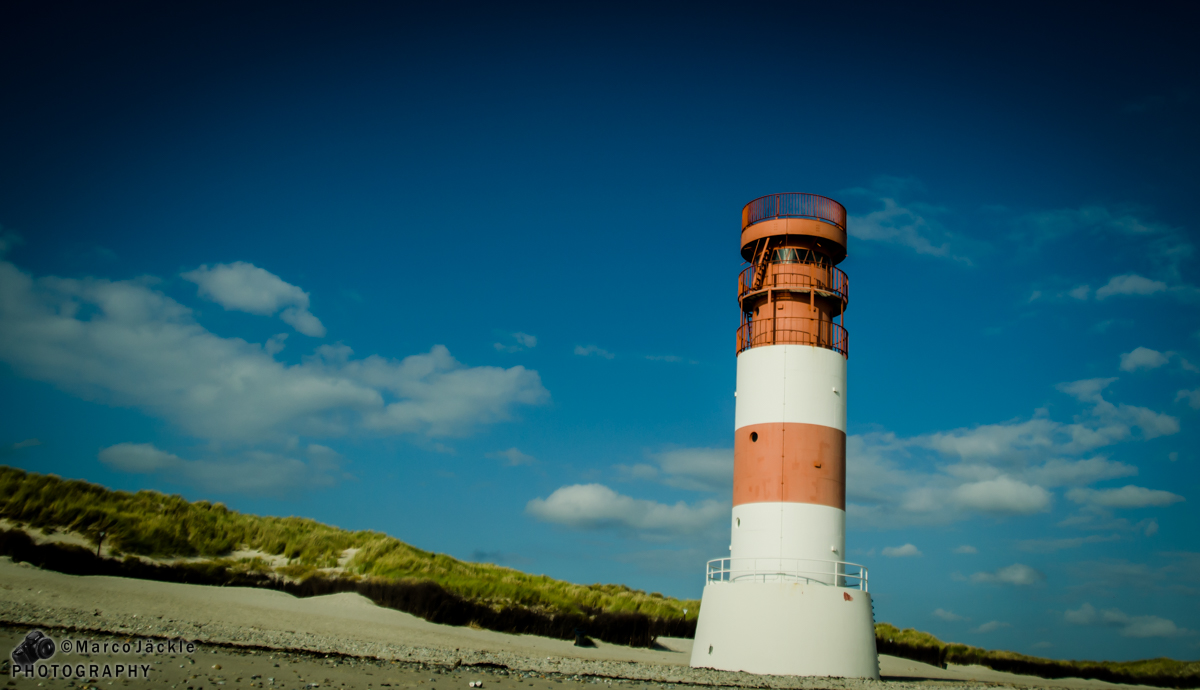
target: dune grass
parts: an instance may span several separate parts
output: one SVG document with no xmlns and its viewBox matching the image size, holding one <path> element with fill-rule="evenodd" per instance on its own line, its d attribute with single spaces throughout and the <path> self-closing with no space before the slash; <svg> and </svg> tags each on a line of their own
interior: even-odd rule
<svg viewBox="0 0 1200 690">
<path fill-rule="evenodd" d="M 578 585 L 495 565 L 460 561 L 446 555 L 423 551 L 380 532 L 343 530 L 305 518 L 248 516 L 206 501 L 193 502 L 152 491 L 122 492 L 87 483 L 0 466 L 0 518 L 42 531 L 69 530 L 95 540 L 100 531 L 106 531 L 105 543 L 118 555 L 166 558 L 182 556 L 207 558 L 200 568 L 234 575 L 286 577 L 285 589 L 315 594 L 355 587 L 386 605 L 389 597 L 412 598 L 422 583 L 432 583 L 466 603 L 485 606 L 473 614 L 477 620 L 492 611 L 503 612 L 491 629 L 507 630 L 515 618 L 534 616 L 533 628 L 558 618 L 586 616 L 640 614 L 675 636 L 694 628 L 700 602 L 676 599 L 615 584 Z M 1184 662 L 1164 658 L 1125 662 L 1061 661 L 943 642 L 931 634 L 881 623 L 876 626 L 877 651 L 941 666 L 978 664 L 998 670 L 1050 678 L 1077 677 L 1178 688 L 1200 687 L 1200 662 Z M 262 558 L 230 559 L 239 548 L 287 558 L 286 565 L 274 568 Z M 328 573 L 348 549 L 357 549 L 342 573 Z"/>
<path fill-rule="evenodd" d="M 305 518 L 248 516 L 207 501 L 190 502 L 179 496 L 149 491 L 130 492 L 112 491 L 98 485 L 0 466 L 0 517 L 35 529 L 72 531 L 96 540 L 100 531 L 106 532 L 104 544 L 116 553 L 157 558 L 184 557 L 224 558 L 237 549 L 253 550 L 289 559 L 279 573 L 297 580 L 318 573 L 318 569 L 335 567 L 345 550 L 358 549 L 346 566 L 343 577 L 432 582 L 461 597 L 497 608 L 514 605 L 548 613 L 638 613 L 659 619 L 695 620 L 700 602 L 676 599 L 615 584 L 578 585 L 491 564 L 472 563 L 419 549 L 380 532 L 343 530 Z"/>
<path fill-rule="evenodd" d="M 944 667 L 948 664 L 963 665 L 980 665 L 997 670 L 1046 678 L 1087 678 L 1119 683 L 1133 683 L 1166 687 L 1189 688 L 1200 687 L 1200 661 L 1185 662 L 1166 658 L 1159 658 L 1124 662 L 1059 660 L 1040 658 L 1003 650 L 989 650 L 962 644 L 943 642 L 931 634 L 909 628 L 901 630 L 887 623 L 876 624 L 877 649 L 881 653 L 904 657 Z"/>
</svg>

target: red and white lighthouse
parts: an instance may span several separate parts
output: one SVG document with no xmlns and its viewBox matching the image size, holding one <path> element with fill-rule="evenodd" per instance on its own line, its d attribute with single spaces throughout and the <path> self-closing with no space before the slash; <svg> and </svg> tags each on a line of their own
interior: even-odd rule
<svg viewBox="0 0 1200 690">
<path fill-rule="evenodd" d="M 846 412 L 848 339 L 844 324 L 849 280 L 837 266 L 846 256 L 846 209 L 834 200 L 811 194 L 774 194 L 751 201 L 742 211 L 741 255 L 751 265 L 740 274 L 739 291 L 742 324 L 738 330 L 733 499 L 730 556 L 709 562 L 691 662 L 691 666 L 774 674 L 879 678 L 873 615 L 865 568 L 845 561 Z"/>
</svg>

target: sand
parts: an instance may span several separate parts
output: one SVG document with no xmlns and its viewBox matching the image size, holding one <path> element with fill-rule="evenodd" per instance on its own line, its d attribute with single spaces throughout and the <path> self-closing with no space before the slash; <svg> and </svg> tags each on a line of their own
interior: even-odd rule
<svg viewBox="0 0 1200 690">
<path fill-rule="evenodd" d="M 280 688 L 307 687 L 314 682 L 323 687 L 463 687 L 486 676 L 487 687 L 508 689 L 522 673 L 522 687 L 598 682 L 637 687 L 646 684 L 676 683 L 781 688 L 886 688 L 892 690 L 921 686 L 974 687 L 999 683 L 1022 687 L 1131 688 L 1099 681 L 1074 679 L 1047 680 L 971 666 L 943 668 L 883 655 L 879 658 L 884 682 L 763 676 L 688 668 L 692 640 L 666 638 L 654 650 L 599 643 L 593 648 L 576 647 L 569 641 L 433 624 L 405 613 L 378 607 L 360 595 L 348 593 L 302 599 L 277 591 L 175 584 L 110 577 L 66 575 L 0 559 L 0 639 L 5 656 L 28 630 L 38 626 L 56 640 L 114 634 L 120 639 L 179 638 L 197 641 L 198 651 L 171 659 L 152 657 L 151 682 L 180 689 L 219 688 L 224 684 Z M 148 682 L 99 679 L 100 687 Z M 106 661 L 117 663 L 137 661 L 137 657 L 119 654 Z M 68 680 L 38 681 L 67 687 Z M 433 673 L 458 667 L 452 674 Z"/>
</svg>

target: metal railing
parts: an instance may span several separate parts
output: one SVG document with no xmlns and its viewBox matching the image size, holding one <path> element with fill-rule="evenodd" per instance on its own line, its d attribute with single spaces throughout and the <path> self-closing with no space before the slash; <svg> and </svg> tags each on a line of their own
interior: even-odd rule
<svg viewBox="0 0 1200 690">
<path fill-rule="evenodd" d="M 810 218 L 830 223 L 846 230 L 846 210 L 840 203 L 826 197 L 804 193 L 784 193 L 764 196 L 750 202 L 742 210 L 742 229 L 763 221 L 779 218 Z"/>
<path fill-rule="evenodd" d="M 820 584 L 868 591 L 868 569 L 860 564 L 838 561 L 828 561 L 811 559 L 754 558 L 718 558 L 707 562 L 706 582 L 728 582 L 732 583 L 755 582 L 798 582 Z"/>
<path fill-rule="evenodd" d="M 772 262 L 767 265 L 775 268 L 766 271 L 763 283 L 757 290 L 781 287 L 814 287 L 818 290 L 836 294 L 843 301 L 848 302 L 848 276 L 835 266 L 813 262 Z M 756 266 L 752 265 L 743 270 L 739 276 L 739 299 L 749 292 L 755 291 L 754 285 Z M 826 271 L 829 277 L 824 280 L 812 278 L 813 269 L 804 267 L 819 267 L 819 271 Z"/>
<path fill-rule="evenodd" d="M 795 344 L 810 345 L 833 350 L 848 358 L 848 334 L 844 328 L 837 323 L 808 317 L 762 317 L 747 321 L 740 326 L 737 332 L 737 354 L 754 347 L 782 344 Z"/>
</svg>

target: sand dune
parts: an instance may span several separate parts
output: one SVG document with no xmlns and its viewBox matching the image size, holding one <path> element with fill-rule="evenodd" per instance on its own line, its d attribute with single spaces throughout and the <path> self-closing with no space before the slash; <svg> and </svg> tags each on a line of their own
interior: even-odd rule
<svg viewBox="0 0 1200 690">
<path fill-rule="evenodd" d="M 94 576 L 84 577 L 44 571 L 0 557 L 0 620 L 11 624 L 71 627 L 136 636 L 182 637 L 210 645 L 236 645 L 280 649 L 293 649 L 439 664 L 493 664 L 542 673 L 588 674 L 655 681 L 781 687 L 829 687 L 829 681 L 788 677 L 773 678 L 687 668 L 692 640 L 665 638 L 657 649 L 632 648 L 602 643 L 593 648 L 577 648 L 569 641 L 434 624 L 405 613 L 379 607 L 360 595 L 348 593 L 302 599 L 277 591 L 190 585 Z M 881 674 L 891 680 L 883 686 L 900 688 L 916 682 L 1000 683 L 1034 687 L 1102 688 L 1138 687 L 1075 679 L 1049 680 L 1004 673 L 981 667 L 952 667 L 948 669 L 881 655 Z M 838 681 L 840 687 L 878 684 L 859 681 Z"/>
</svg>

